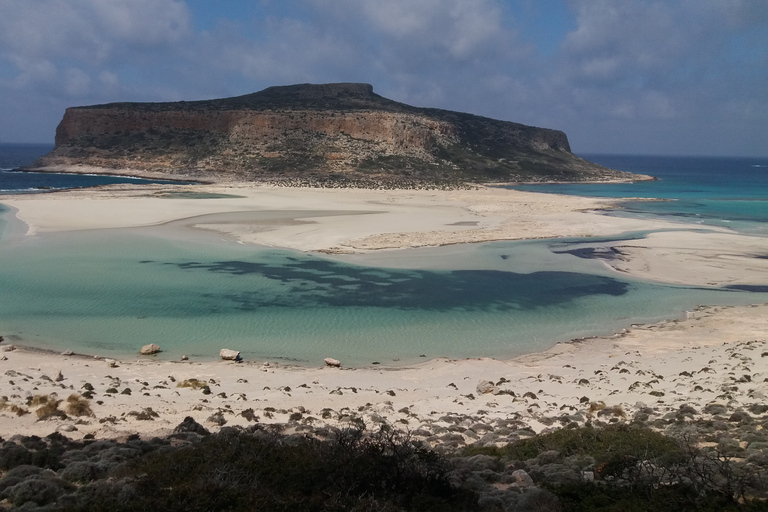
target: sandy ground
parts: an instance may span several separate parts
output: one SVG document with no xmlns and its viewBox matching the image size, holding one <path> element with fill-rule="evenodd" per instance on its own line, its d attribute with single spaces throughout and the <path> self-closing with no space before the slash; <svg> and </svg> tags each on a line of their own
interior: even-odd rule
<svg viewBox="0 0 768 512">
<path fill-rule="evenodd" d="M 616 243 L 616 260 L 608 262 L 612 268 L 639 278 L 674 283 L 707 286 L 741 284 L 768 285 L 768 238 L 744 236 L 720 227 L 697 232 L 692 225 L 603 215 L 600 210 L 616 206 L 613 200 L 541 194 L 490 188 L 449 191 L 406 190 L 387 191 L 351 189 L 333 190 L 228 184 L 187 186 L 113 186 L 95 190 L 62 192 L 51 194 L 0 196 L 0 203 L 16 208 L 16 216 L 27 224 L 29 234 L 57 231 L 147 226 L 173 222 L 230 235 L 242 242 L 307 251 L 346 253 L 505 240 L 564 237 L 595 237 L 634 231 L 667 229 L 675 232 L 654 233 L 636 243 Z M 204 199 L 184 198 L 180 193 L 227 194 L 222 198 Z"/>
<path fill-rule="evenodd" d="M 657 418 L 680 410 L 682 405 L 692 406 L 700 415 L 708 404 L 715 403 L 732 412 L 767 401 L 768 381 L 768 304 L 742 307 L 705 307 L 689 313 L 682 319 L 634 327 L 614 336 L 562 343 L 545 352 L 503 361 L 488 359 L 450 360 L 441 358 L 405 368 L 299 368 L 258 361 L 234 362 L 157 361 L 153 355 L 118 361 L 8 349 L 8 343 L 0 344 L 0 388 L 7 402 L 0 402 L 0 436 L 6 437 L 18 433 L 45 435 L 58 430 L 76 439 L 91 433 L 99 438 L 120 438 L 136 432 L 145 437 L 167 434 L 188 415 L 213 431 L 223 424 L 285 423 L 298 432 L 305 426 L 344 426 L 359 418 L 372 427 L 383 421 L 406 428 L 437 445 L 448 435 L 451 443 L 504 442 L 499 423 L 537 432 L 565 423 L 583 423 L 594 418 L 626 422 L 639 410 L 652 411 Z M 35 412 L 40 406 L 27 405 L 36 394 L 63 401 L 59 407 L 66 412 L 67 397 L 92 387 L 91 415 L 40 420 Z M 211 393 L 179 385 L 193 378 L 208 385 Z"/>
<path fill-rule="evenodd" d="M 501 424 L 538 432 L 566 422 L 582 423 L 599 414 L 612 421 L 624 421 L 640 408 L 661 415 L 678 411 L 684 403 L 699 409 L 714 401 L 731 411 L 766 400 L 768 384 L 768 304 L 736 308 L 706 308 L 689 313 L 685 319 L 632 328 L 613 337 L 559 344 L 549 351 L 506 361 L 487 359 L 454 360 L 436 359 L 409 368 L 294 368 L 266 362 L 161 362 L 150 356 L 116 362 L 86 357 L 30 352 L 0 344 L 0 424 L 0 437 L 20 433 L 46 435 L 57 429 L 73 436 L 120 437 L 136 432 L 146 436 L 168 432 L 187 415 L 213 429 L 221 425 L 247 425 L 255 421 L 289 423 L 295 430 L 324 424 L 342 425 L 358 418 L 370 423 L 385 421 L 406 427 L 434 444 L 451 435 L 450 442 L 504 442 Z M 616 270 L 647 279 L 706 286 L 738 284 L 768 285 L 768 239 L 740 235 L 724 229 L 697 231 L 681 224 L 606 216 L 598 211 L 613 205 L 612 201 L 489 189 L 453 191 L 404 191 L 328 190 L 227 185 L 194 186 L 115 186 L 98 190 L 0 197 L 26 225 L 28 237 L 43 232 L 159 225 L 174 222 L 236 237 L 241 242 L 311 251 L 344 253 L 498 240 L 572 236 L 602 236 L 640 230 L 675 229 L 634 241 L 613 244 L 617 258 L 608 262 Z M 92 386 L 91 414 L 39 420 L 33 400 L 37 394 L 58 401 L 65 412 L 68 396 L 86 391 Z M 185 198 L 178 192 L 202 192 L 235 196 L 206 199 Z M 178 385 L 191 378 L 209 387 L 210 393 Z"/>
</svg>

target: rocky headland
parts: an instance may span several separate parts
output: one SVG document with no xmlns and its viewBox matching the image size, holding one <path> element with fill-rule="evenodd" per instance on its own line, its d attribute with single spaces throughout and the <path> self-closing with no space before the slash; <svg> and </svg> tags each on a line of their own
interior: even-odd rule
<svg viewBox="0 0 768 512">
<path fill-rule="evenodd" d="M 379 96 L 369 84 L 340 83 L 319 85 L 307 84 L 266 88 L 262 91 L 233 98 L 165 103 L 118 103 L 68 108 L 57 129 L 54 150 L 34 164 L 35 169 L 75 172 L 127 172 L 140 176 L 213 181 L 256 181 L 291 185 L 408 188 L 427 186 L 457 187 L 469 183 L 535 182 L 544 181 L 611 181 L 649 178 L 605 168 L 573 155 L 566 134 L 558 131 L 445 110 L 414 107 Z"/>
</svg>

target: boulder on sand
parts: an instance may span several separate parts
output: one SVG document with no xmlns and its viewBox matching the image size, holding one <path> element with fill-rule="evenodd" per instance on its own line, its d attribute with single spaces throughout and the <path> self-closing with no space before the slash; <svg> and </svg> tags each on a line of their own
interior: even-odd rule
<svg viewBox="0 0 768 512">
<path fill-rule="evenodd" d="M 140 350 L 140 354 L 143 355 L 151 355 L 160 352 L 160 347 L 156 344 L 152 343 L 142 347 Z"/>
<path fill-rule="evenodd" d="M 487 394 L 489 393 L 496 394 L 499 392 L 499 388 L 492 382 L 483 380 L 476 385 L 476 390 L 478 394 Z"/>
<path fill-rule="evenodd" d="M 324 359 L 325 364 L 328 366 L 337 368 L 341 366 L 341 362 L 337 360 L 329 357 Z"/>
<path fill-rule="evenodd" d="M 220 357 L 224 360 L 228 360 L 237 361 L 241 360 L 239 351 L 232 350 L 225 348 L 220 350 Z"/>
</svg>

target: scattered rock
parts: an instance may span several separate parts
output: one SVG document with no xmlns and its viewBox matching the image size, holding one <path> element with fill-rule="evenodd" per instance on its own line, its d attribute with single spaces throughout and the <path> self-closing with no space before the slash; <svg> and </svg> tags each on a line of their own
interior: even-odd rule
<svg viewBox="0 0 768 512">
<path fill-rule="evenodd" d="M 57 433 L 58 432 L 71 432 L 79 430 L 73 425 L 71 424 L 63 424 L 56 428 Z"/>
<path fill-rule="evenodd" d="M 173 432 L 174 434 L 191 432 L 200 435 L 210 435 L 210 432 L 204 427 L 200 424 L 195 421 L 191 416 L 187 416 L 179 425 L 174 428 Z"/>
<path fill-rule="evenodd" d="M 240 361 L 241 359 L 239 351 L 232 350 L 225 348 L 221 349 L 219 354 L 221 359 L 225 360 Z"/>
<path fill-rule="evenodd" d="M 154 343 L 152 343 L 142 347 L 140 350 L 140 354 L 143 355 L 151 355 L 160 352 L 160 346 Z"/>
<path fill-rule="evenodd" d="M 208 417 L 206 421 L 213 424 L 218 426 L 222 426 L 226 424 L 227 422 L 223 415 L 221 411 L 219 411 L 215 413 Z"/>
<path fill-rule="evenodd" d="M 521 469 L 513 471 L 512 475 L 515 484 L 520 487 L 533 487 L 534 483 L 532 479 L 526 471 Z"/>
<path fill-rule="evenodd" d="M 58 371 L 57 375 L 55 376 L 54 381 L 59 382 L 63 381 L 64 379 L 64 377 L 61 371 Z"/>
<path fill-rule="evenodd" d="M 190 359 L 189 358 L 187 355 L 182 355 L 181 359 L 182 361 L 186 361 Z"/>
<path fill-rule="evenodd" d="M 479 382 L 476 387 L 477 394 L 487 394 L 491 393 L 495 394 L 498 393 L 499 389 L 493 382 L 484 380 Z"/>
<path fill-rule="evenodd" d="M 105 359 L 105 361 L 109 367 L 114 368 L 118 367 L 118 365 L 116 361 L 111 359 Z"/>
<path fill-rule="evenodd" d="M 13 345 L 9 345 L 2 347 L 2 351 L 6 352 L 10 352 L 15 350 L 17 348 Z"/>
<path fill-rule="evenodd" d="M 335 359 L 328 357 L 330 358 L 325 358 L 324 361 L 327 366 L 332 367 L 338 368 L 341 366 L 341 362 Z"/>
<path fill-rule="evenodd" d="M 74 352 L 71 350 L 66 350 L 61 353 L 62 356 L 70 356 L 74 355 Z"/>
</svg>

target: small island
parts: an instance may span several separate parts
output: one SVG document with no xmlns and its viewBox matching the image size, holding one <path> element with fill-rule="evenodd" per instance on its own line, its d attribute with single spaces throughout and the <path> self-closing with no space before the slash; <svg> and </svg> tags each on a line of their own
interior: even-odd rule
<svg viewBox="0 0 768 512">
<path fill-rule="evenodd" d="M 68 108 L 57 129 L 54 150 L 36 162 L 34 169 L 70 172 L 130 173 L 141 177 L 200 180 L 210 182 L 256 182 L 298 186 L 377 188 L 456 188 L 471 183 L 543 182 L 550 181 L 625 181 L 651 178 L 609 169 L 575 156 L 564 132 L 440 109 L 414 107 L 379 96 L 369 84 L 341 83 L 280 86 L 233 98 L 163 103 L 116 103 Z"/>
</svg>

